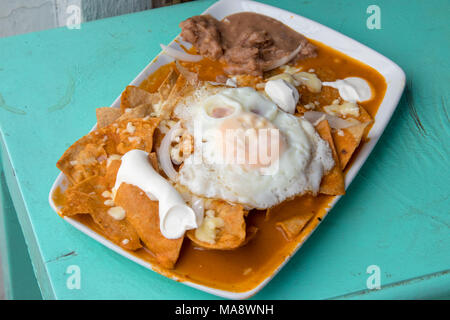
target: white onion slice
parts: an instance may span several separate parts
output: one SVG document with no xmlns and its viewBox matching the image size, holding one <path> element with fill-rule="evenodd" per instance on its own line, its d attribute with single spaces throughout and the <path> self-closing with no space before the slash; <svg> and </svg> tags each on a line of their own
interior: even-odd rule
<svg viewBox="0 0 450 320">
<path fill-rule="evenodd" d="M 223 86 L 227 85 L 225 83 L 212 81 L 207 81 L 208 84 L 215 86 Z"/>
<path fill-rule="evenodd" d="M 162 169 L 169 179 L 176 182 L 177 175 L 177 171 L 174 169 L 170 154 L 171 143 L 173 138 L 174 133 L 180 128 L 181 122 L 179 121 L 168 131 L 162 140 L 160 147 L 158 151 L 158 158 Z"/>
<path fill-rule="evenodd" d="M 192 208 L 194 211 L 195 212 L 197 225 L 199 226 L 202 224 L 204 216 L 204 199 L 196 196 L 192 196 Z"/>
<path fill-rule="evenodd" d="M 276 68 L 286 64 L 287 63 L 291 60 L 299 53 L 303 46 L 303 43 L 301 43 L 297 48 L 288 55 L 281 58 L 272 62 L 271 64 L 265 67 L 263 71 L 268 71 Z"/>
<path fill-rule="evenodd" d="M 198 74 L 194 73 L 190 71 L 186 68 L 181 65 L 177 59 L 175 62 L 177 70 L 181 73 L 180 74 L 184 76 L 191 85 L 196 85 L 198 82 Z"/>
<path fill-rule="evenodd" d="M 360 123 L 358 120 L 351 118 L 347 119 L 343 119 L 336 116 L 330 115 L 322 112 L 314 111 L 308 111 L 304 113 L 303 117 L 311 123 L 314 124 L 323 117 L 323 118 L 327 120 L 330 126 L 331 127 L 335 129 L 342 129 L 350 127 L 356 125 Z"/>
<path fill-rule="evenodd" d="M 193 62 L 197 62 L 204 58 L 200 55 L 192 55 L 182 51 L 160 44 L 161 47 L 164 52 L 168 55 L 176 59 L 183 61 Z"/>
<path fill-rule="evenodd" d="M 227 78 L 226 82 L 225 82 L 207 81 L 208 84 L 215 86 L 223 86 L 236 88 L 237 86 L 237 82 L 230 78 Z"/>
</svg>

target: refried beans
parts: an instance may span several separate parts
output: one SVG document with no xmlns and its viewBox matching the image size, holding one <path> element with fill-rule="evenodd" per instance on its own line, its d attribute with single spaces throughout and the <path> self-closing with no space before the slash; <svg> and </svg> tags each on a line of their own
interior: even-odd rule
<svg viewBox="0 0 450 320">
<path fill-rule="evenodd" d="M 316 56 L 316 47 L 310 43 L 305 37 L 282 23 L 272 18 L 259 14 L 248 12 L 243 12 L 228 16 L 220 21 L 209 15 L 201 15 L 192 17 L 180 23 L 182 30 L 181 35 L 184 40 L 190 43 L 198 50 L 200 54 L 213 60 L 218 60 L 226 64 L 225 72 L 229 74 L 241 74 L 260 75 L 268 68 L 282 58 L 288 56 L 301 45 L 300 52 L 290 61 L 294 62 L 300 59 Z"/>
</svg>

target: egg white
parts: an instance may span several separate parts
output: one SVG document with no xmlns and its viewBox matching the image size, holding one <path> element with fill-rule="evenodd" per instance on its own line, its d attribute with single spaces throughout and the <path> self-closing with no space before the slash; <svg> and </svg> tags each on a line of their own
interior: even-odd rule
<svg viewBox="0 0 450 320">
<path fill-rule="evenodd" d="M 209 89 L 205 87 L 198 90 L 193 97 L 186 99 L 175 108 L 175 116 L 181 119 L 189 132 L 194 136 L 195 144 L 195 152 L 185 160 L 179 172 L 178 182 L 186 187 L 194 194 L 208 198 L 218 198 L 234 203 L 240 203 L 249 208 L 265 209 L 273 206 L 293 196 L 307 192 L 318 193 L 322 176 L 334 166 L 331 150 L 327 142 L 322 140 L 311 124 L 307 121 L 278 109 L 276 105 L 264 95 L 251 88 L 219 88 Z M 284 139 L 284 148 L 278 160 L 263 170 L 233 163 L 227 163 L 217 161 L 218 153 L 218 140 L 216 134 L 218 129 L 225 119 L 237 117 L 249 112 L 263 118 L 279 129 Z M 210 117 L 209 110 L 215 106 L 229 107 L 232 113 L 223 118 Z"/>
</svg>

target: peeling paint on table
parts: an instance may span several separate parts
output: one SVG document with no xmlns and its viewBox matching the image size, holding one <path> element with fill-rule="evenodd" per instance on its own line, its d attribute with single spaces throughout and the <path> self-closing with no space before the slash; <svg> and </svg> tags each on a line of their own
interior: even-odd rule
<svg viewBox="0 0 450 320">
<path fill-rule="evenodd" d="M 7 111 L 18 114 L 23 115 L 27 114 L 26 113 L 18 108 L 11 106 L 7 105 L 2 95 L 0 93 L 0 108 L 2 108 Z"/>
<path fill-rule="evenodd" d="M 67 86 L 64 94 L 55 104 L 48 108 L 48 112 L 53 112 L 62 109 L 70 103 L 75 92 L 75 81 L 72 75 L 69 75 L 68 80 L 68 84 Z"/>
</svg>

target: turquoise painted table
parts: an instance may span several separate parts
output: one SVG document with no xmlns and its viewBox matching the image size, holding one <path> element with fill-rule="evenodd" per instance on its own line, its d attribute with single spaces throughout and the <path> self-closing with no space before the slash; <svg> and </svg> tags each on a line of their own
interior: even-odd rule
<svg viewBox="0 0 450 320">
<path fill-rule="evenodd" d="M 262 299 L 335 298 L 450 298 L 450 282 L 449 147 L 450 129 L 448 112 L 450 79 L 448 1 L 350 1 L 346 0 L 324 1 L 262 1 L 300 14 L 333 28 L 375 49 L 398 63 L 407 73 L 407 89 L 392 119 L 379 143 L 343 198 L 305 245 L 272 282 L 255 297 Z M 49 207 L 46 196 L 58 172 L 54 164 L 69 145 L 88 131 L 96 121 L 94 108 L 109 105 L 123 89 L 159 51 L 159 43 L 167 43 L 179 32 L 178 23 L 189 16 L 202 13 L 213 1 L 196 2 L 83 24 L 80 30 L 59 29 L 0 39 L 0 116 L 3 165 L 7 183 L 27 246 L 43 298 L 72 299 L 211 299 L 215 297 L 169 280 L 125 259 L 77 231 L 57 216 Z M 367 7 L 376 3 L 381 9 L 381 30 L 370 30 L 366 27 Z M 376 264 L 381 270 L 381 290 L 367 290 L 367 267 Z M 81 289 L 67 288 L 68 268 L 73 265 L 79 266 L 81 274 Z M 4 214 L 14 214 L 13 210 L 3 210 Z"/>
</svg>

